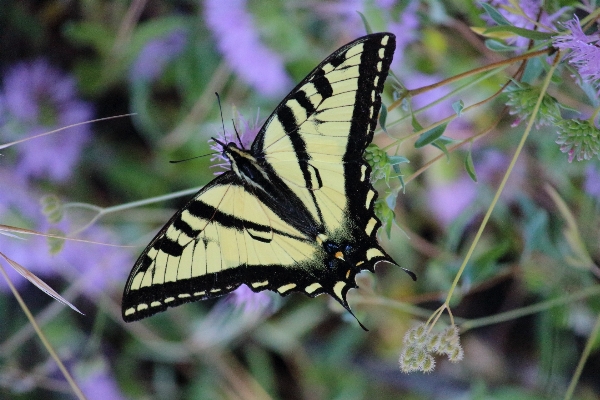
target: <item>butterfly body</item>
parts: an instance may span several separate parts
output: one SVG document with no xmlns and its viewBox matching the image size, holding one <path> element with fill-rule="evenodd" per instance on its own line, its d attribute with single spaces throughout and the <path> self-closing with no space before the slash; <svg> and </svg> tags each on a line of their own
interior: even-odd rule
<svg viewBox="0 0 600 400">
<path fill-rule="evenodd" d="M 287 95 L 267 120 L 249 149 L 240 148 L 234 143 L 220 143 L 225 158 L 229 160 L 231 168 L 204 187 L 165 225 L 141 255 L 130 274 L 123 297 L 123 318 L 127 321 L 138 320 L 182 303 L 221 296 L 244 284 L 256 292 L 268 289 L 284 295 L 298 290 L 311 297 L 327 292 L 350 312 L 346 297 L 347 290 L 356 287 L 355 275 L 362 270 L 374 271 L 375 264 L 381 260 L 396 264 L 377 243 L 376 233 L 381 224 L 374 214 L 374 205 L 377 195 L 369 181 L 370 168 L 363 159 L 363 152 L 372 139 L 381 102 L 380 96 L 395 46 L 395 36 L 388 33 L 378 33 L 360 38 L 336 51 L 327 58 Z"/>
</svg>

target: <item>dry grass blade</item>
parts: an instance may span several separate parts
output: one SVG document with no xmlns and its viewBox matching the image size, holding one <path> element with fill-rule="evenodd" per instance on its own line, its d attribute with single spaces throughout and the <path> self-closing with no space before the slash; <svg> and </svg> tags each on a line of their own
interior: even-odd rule
<svg viewBox="0 0 600 400">
<path fill-rule="evenodd" d="M 11 266 L 17 272 L 33 284 L 48 295 L 61 303 L 66 305 L 75 311 L 83 315 L 85 315 L 73 305 L 61 296 L 48 285 L 34 274 L 27 269 L 8 257 L 0 251 L 0 257 L 4 258 Z"/>
</svg>

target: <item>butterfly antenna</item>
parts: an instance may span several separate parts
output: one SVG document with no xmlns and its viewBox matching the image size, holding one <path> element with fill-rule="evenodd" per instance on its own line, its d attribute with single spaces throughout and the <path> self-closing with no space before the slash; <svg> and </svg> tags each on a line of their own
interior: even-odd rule
<svg viewBox="0 0 600 400">
<path fill-rule="evenodd" d="M 243 150 L 247 150 L 245 149 L 239 134 L 236 127 L 235 122 L 232 118 L 232 122 L 238 141 L 240 144 Z"/>
<path fill-rule="evenodd" d="M 217 152 L 211 152 L 213 153 L 209 153 L 202 155 L 196 156 L 185 159 L 179 160 L 172 160 L 168 162 L 170 163 L 178 163 L 191 160 L 198 158 L 220 154 Z M 221 144 L 220 142 L 217 143 Z M 214 138 L 213 139 L 214 141 Z"/>
<path fill-rule="evenodd" d="M 226 132 L 224 126 L 224 122 L 223 118 L 222 109 L 220 98 L 218 92 L 215 92 L 216 97 L 217 97 L 220 113 L 222 124 L 223 133 L 223 137 L 227 140 L 226 136 Z M 217 142 L 219 143 L 218 140 Z M 214 138 L 213 139 L 214 141 Z"/>
</svg>

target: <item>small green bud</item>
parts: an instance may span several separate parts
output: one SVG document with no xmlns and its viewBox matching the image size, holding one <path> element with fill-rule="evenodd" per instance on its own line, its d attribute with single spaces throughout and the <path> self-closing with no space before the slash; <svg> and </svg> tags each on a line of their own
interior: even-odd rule
<svg viewBox="0 0 600 400">
<path fill-rule="evenodd" d="M 510 114 L 518 116 L 519 120 L 513 125 L 517 125 L 519 121 L 529 117 L 533 112 L 541 92 L 539 88 L 521 82 L 517 83 L 515 82 L 505 90 L 508 96 L 508 100 L 506 104 L 510 109 Z M 537 128 L 544 125 L 550 126 L 556 123 L 556 121 L 561 119 L 560 108 L 560 103 L 553 97 L 545 93 L 538 112 L 535 118 L 535 123 Z"/>
<path fill-rule="evenodd" d="M 587 120 L 581 120 L 569 119 L 559 121 L 556 125 L 558 129 L 558 138 L 555 142 L 560 145 L 560 149 L 563 153 L 567 153 L 569 157 L 567 161 L 572 162 L 574 158 L 578 161 L 589 160 L 595 156 L 600 157 L 600 130 L 594 126 Z"/>
</svg>

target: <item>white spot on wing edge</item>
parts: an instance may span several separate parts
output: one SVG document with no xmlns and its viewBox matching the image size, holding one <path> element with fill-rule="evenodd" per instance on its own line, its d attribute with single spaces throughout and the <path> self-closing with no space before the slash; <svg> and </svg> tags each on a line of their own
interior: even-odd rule
<svg viewBox="0 0 600 400">
<path fill-rule="evenodd" d="M 169 297 L 165 299 L 164 302 L 167 303 L 174 301 L 176 299 L 173 297 Z"/>
<path fill-rule="evenodd" d="M 342 296 L 342 291 L 346 284 L 344 281 L 339 281 L 334 285 L 333 290 L 335 294 L 339 299 L 344 300 Z"/>
<path fill-rule="evenodd" d="M 365 233 L 369 236 L 371 236 L 372 233 L 374 228 L 377 223 L 377 221 L 375 218 L 371 218 L 365 228 Z"/>
<path fill-rule="evenodd" d="M 381 257 L 385 257 L 385 255 L 379 249 L 375 248 L 370 248 L 366 253 L 366 257 L 369 261 L 374 258 Z"/>
<path fill-rule="evenodd" d="M 389 35 L 387 35 L 382 38 L 381 45 L 386 46 L 389 40 Z"/>
<path fill-rule="evenodd" d="M 151 307 L 157 307 L 162 305 L 162 303 L 158 301 L 154 301 L 151 303 Z"/>
<path fill-rule="evenodd" d="M 361 176 L 360 180 L 362 183 L 365 179 L 366 175 L 367 167 L 366 165 L 362 165 L 361 168 Z"/>
<path fill-rule="evenodd" d="M 133 308 L 127 308 L 129 309 L 125 310 L 125 316 L 128 316 L 133 314 L 137 311 Z"/>
<path fill-rule="evenodd" d="M 180 298 L 187 298 L 191 297 L 190 294 L 184 293 L 180 294 L 177 296 Z"/>
<path fill-rule="evenodd" d="M 380 48 L 379 52 L 378 55 L 379 53 L 379 58 L 383 59 L 384 58 L 385 50 L 384 48 Z"/>
<path fill-rule="evenodd" d="M 367 194 L 366 201 L 365 205 L 366 209 L 369 209 L 371 205 L 373 198 L 375 194 L 376 193 L 372 190 L 368 190 L 370 191 Z"/>
<path fill-rule="evenodd" d="M 289 283 L 278 288 L 277 291 L 281 294 L 282 294 L 296 287 L 297 285 L 294 283 Z"/>
<path fill-rule="evenodd" d="M 138 303 L 137 310 L 140 311 L 144 310 L 148 308 L 148 305 L 144 303 L 140 303 L 139 305 Z"/>
<path fill-rule="evenodd" d="M 380 73 L 382 70 L 382 62 L 378 62 L 377 67 L 377 69 Z"/>
<path fill-rule="evenodd" d="M 322 287 L 322 286 L 320 283 L 316 282 L 306 287 L 305 290 L 306 293 L 311 294 L 317 290 L 318 289 Z"/>
<path fill-rule="evenodd" d="M 251 286 L 254 288 L 256 288 L 268 285 L 268 279 L 267 281 L 259 282 L 255 282 L 251 283 Z"/>
</svg>

